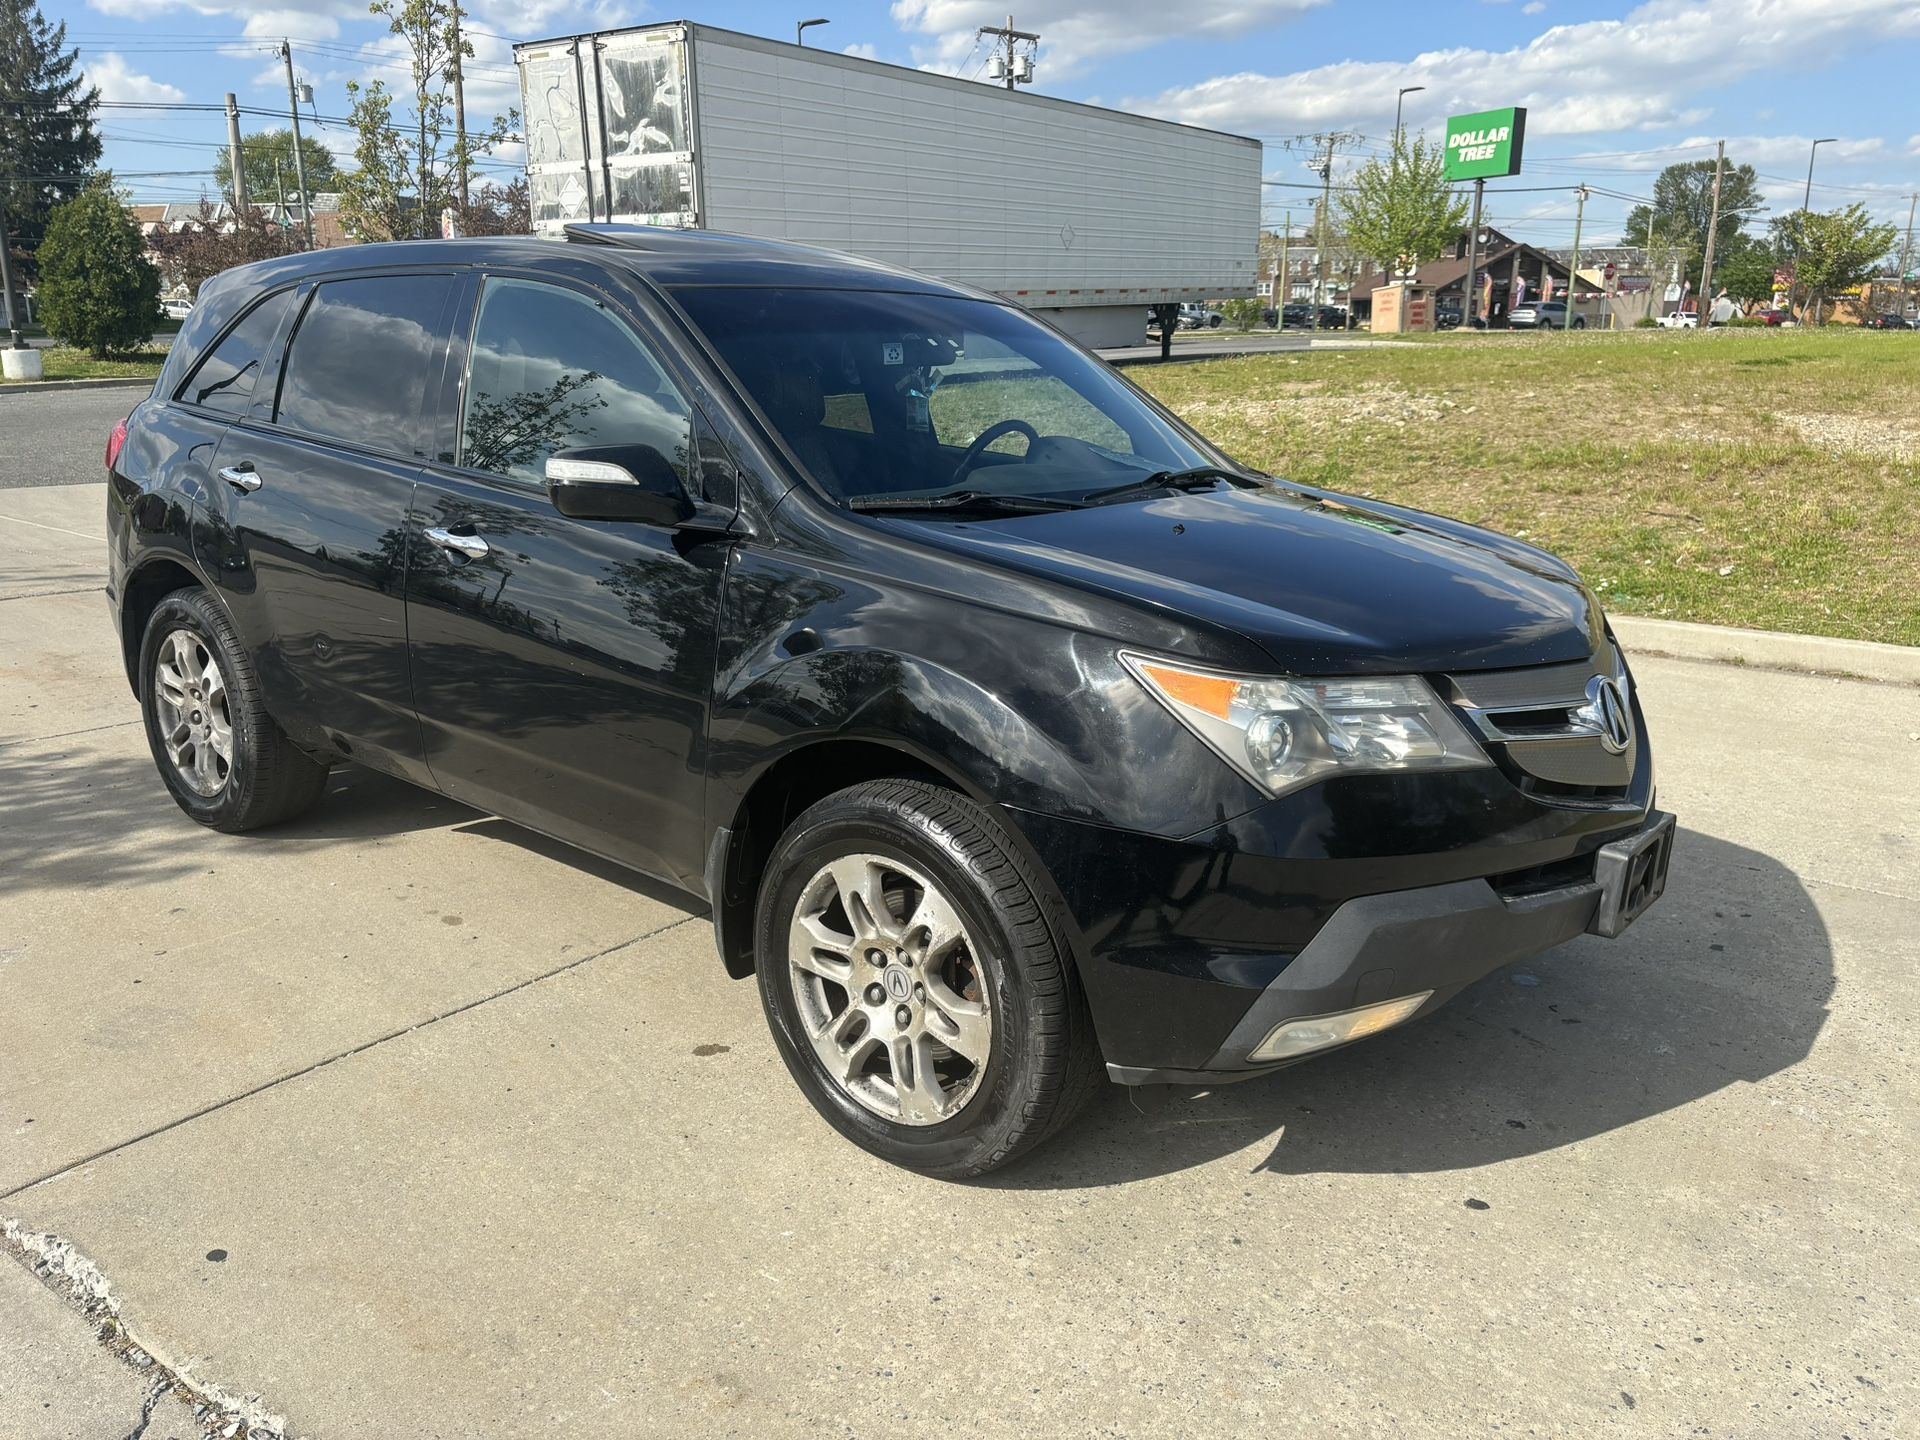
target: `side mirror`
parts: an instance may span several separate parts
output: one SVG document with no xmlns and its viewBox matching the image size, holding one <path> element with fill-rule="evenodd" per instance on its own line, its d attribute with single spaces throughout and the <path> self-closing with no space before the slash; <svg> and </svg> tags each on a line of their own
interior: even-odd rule
<svg viewBox="0 0 1920 1440">
<path fill-rule="evenodd" d="M 549 498 L 560 515 L 583 520 L 626 520 L 675 527 L 694 517 L 695 507 L 676 472 L 658 450 L 643 444 L 569 449 L 555 454 L 546 461 L 545 474 Z"/>
</svg>

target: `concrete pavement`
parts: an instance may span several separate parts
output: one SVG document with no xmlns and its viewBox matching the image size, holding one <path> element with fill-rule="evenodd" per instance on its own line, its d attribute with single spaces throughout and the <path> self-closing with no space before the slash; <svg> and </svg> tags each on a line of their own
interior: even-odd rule
<svg viewBox="0 0 1920 1440">
<path fill-rule="evenodd" d="M 990 1184 L 959 1188 L 894 1172 L 841 1142 L 806 1108 L 771 1049 L 751 986 L 725 980 L 692 903 L 438 798 L 349 769 L 305 821 L 258 837 L 216 837 L 181 818 L 154 777 L 99 596 L 99 485 L 0 492 L 0 1019 L 0 1215 L 71 1241 L 110 1279 L 129 1333 L 176 1373 L 261 1399 L 300 1436 L 628 1435 L 1191 1434 L 1901 1436 L 1920 1429 L 1911 1358 L 1918 1311 L 1914 934 L 1920 934 L 1920 694 L 1908 689 L 1667 661 L 1641 665 L 1667 804 L 1684 824 L 1669 897 L 1618 943 L 1584 940 L 1487 980 L 1430 1021 L 1267 1080 L 1217 1090 L 1110 1091 L 1074 1131 Z M 69 1429 L 14 1427 L 47 1385 L 3 1362 L 23 1332 L 77 1357 L 83 1322 L 9 1280 L 0 1291 L 0 1433 L 75 1434 L 141 1392 L 110 1367 L 57 1371 Z"/>
</svg>

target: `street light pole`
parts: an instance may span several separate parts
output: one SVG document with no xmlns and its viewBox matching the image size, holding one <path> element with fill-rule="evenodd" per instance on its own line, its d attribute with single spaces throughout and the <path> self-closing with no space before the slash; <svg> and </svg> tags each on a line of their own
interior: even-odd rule
<svg viewBox="0 0 1920 1440">
<path fill-rule="evenodd" d="M 1394 138 L 1396 149 L 1402 133 L 1402 108 L 1405 94 L 1423 91 L 1428 87 L 1422 86 L 1402 87 L 1398 92 L 1396 100 L 1396 116 L 1394 132 Z"/>
<path fill-rule="evenodd" d="M 1810 211 L 1810 201 L 1811 185 L 1818 145 L 1826 143 L 1834 143 L 1837 137 L 1825 137 L 1811 141 L 1805 193 L 1803 197 L 1803 211 Z"/>
<path fill-rule="evenodd" d="M 806 43 L 804 37 L 806 30 L 813 27 L 825 25 L 831 22 L 826 18 L 813 18 L 798 22 L 796 28 L 796 41 L 797 45 L 804 47 Z"/>
</svg>

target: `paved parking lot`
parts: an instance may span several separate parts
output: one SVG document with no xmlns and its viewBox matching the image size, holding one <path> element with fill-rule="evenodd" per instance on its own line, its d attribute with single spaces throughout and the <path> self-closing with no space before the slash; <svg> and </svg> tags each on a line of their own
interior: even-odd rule
<svg viewBox="0 0 1920 1440">
<path fill-rule="evenodd" d="M 794 1091 L 764 1032 L 752 986 L 725 980 L 692 903 L 476 812 L 352 769 L 303 822 L 251 839 L 212 836 L 182 818 L 154 778 L 101 602 L 101 486 L 0 490 L 0 1217 L 70 1241 L 106 1275 L 132 1333 L 167 1361 L 285 1415 L 289 1433 L 319 1437 L 614 1435 L 1531 1435 L 1895 1437 L 1919 1434 L 1915 1016 L 1920 1013 L 1920 693 L 1886 686 L 1651 660 L 1639 667 L 1661 761 L 1661 799 L 1683 822 L 1669 897 L 1618 943 L 1583 940 L 1485 981 L 1432 1020 L 1275 1078 L 1215 1091 L 1113 1089 L 1063 1141 L 984 1185 L 952 1186 L 893 1171 L 834 1138 Z M 80 1321 L 10 1270 L 0 1276 L 0 1436 L 125 1436 L 137 1425 L 140 1387 L 87 1351 Z"/>
</svg>

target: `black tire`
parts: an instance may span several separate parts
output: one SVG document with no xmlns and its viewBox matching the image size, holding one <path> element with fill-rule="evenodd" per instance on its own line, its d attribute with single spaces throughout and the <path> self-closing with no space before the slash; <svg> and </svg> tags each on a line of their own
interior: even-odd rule
<svg viewBox="0 0 1920 1440">
<path fill-rule="evenodd" d="M 182 810 L 199 823 L 227 833 L 242 832 L 289 820 L 309 810 L 325 789 L 329 768 L 294 745 L 266 712 L 257 676 L 225 610 L 203 589 L 190 587 L 164 596 L 150 616 L 142 639 L 138 676 L 145 731 L 161 778 Z M 204 795 L 194 789 L 169 753 L 155 675 L 161 649 L 179 631 L 190 632 L 217 662 L 225 681 L 225 707 L 231 738 L 231 757 L 216 792 Z"/>
<path fill-rule="evenodd" d="M 955 792 L 915 780 L 866 782 L 830 796 L 805 811 L 779 840 L 762 879 L 756 921 L 757 974 L 762 1001 L 780 1055 L 810 1103 L 847 1139 L 888 1162 L 939 1178 L 968 1179 L 1003 1166 L 1058 1132 L 1079 1113 L 1104 1078 L 1097 1042 L 1073 965 L 1041 900 L 1041 887 L 998 824 L 978 806 Z M 932 1123 L 908 1124 L 876 1114 L 832 1077 L 806 1034 L 788 960 L 788 931 L 811 883 L 828 862 L 858 853 L 903 862 L 932 881 L 951 904 L 977 946 L 992 1029 L 992 1045 L 970 1094 L 953 1114 Z"/>
</svg>

